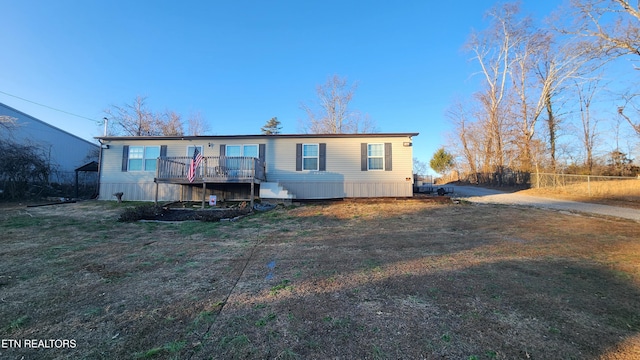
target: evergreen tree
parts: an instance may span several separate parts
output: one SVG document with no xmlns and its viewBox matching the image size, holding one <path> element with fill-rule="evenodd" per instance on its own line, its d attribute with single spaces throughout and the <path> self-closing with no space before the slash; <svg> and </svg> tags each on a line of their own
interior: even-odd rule
<svg viewBox="0 0 640 360">
<path fill-rule="evenodd" d="M 454 157 L 450 154 L 446 152 L 444 148 L 439 148 L 436 152 L 430 162 L 430 167 L 435 171 L 440 174 L 444 174 L 453 167 L 454 163 Z"/>
<path fill-rule="evenodd" d="M 267 135 L 275 135 L 280 134 L 281 126 L 281 122 L 276 118 L 278 117 L 274 117 L 267 121 L 265 125 L 261 128 L 262 134 Z"/>
</svg>

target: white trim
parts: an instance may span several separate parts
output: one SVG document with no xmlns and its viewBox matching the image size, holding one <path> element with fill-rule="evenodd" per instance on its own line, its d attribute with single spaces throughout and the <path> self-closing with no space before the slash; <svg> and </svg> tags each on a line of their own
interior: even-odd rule
<svg viewBox="0 0 640 360">
<path fill-rule="evenodd" d="M 367 143 L 367 170 L 370 171 L 384 171 L 385 169 L 385 144 L 383 143 Z M 382 149 L 382 155 L 380 156 L 370 156 L 369 153 L 369 146 L 371 145 L 381 145 Z M 382 164 L 381 168 L 376 168 L 374 169 L 370 168 L 370 159 L 377 159 L 379 158 L 383 159 L 382 160 Z"/>
<path fill-rule="evenodd" d="M 319 167 L 320 153 L 319 143 L 303 143 L 302 146 L 302 154 L 301 152 L 302 160 L 302 171 L 319 171 Z M 317 159 L 316 160 L 316 168 L 314 169 L 306 169 L 305 166 L 305 159 L 311 159 L 313 158 Z M 316 152 L 317 154 L 313 156 L 305 156 L 305 146 L 315 146 L 316 148 Z"/>
<path fill-rule="evenodd" d="M 146 170 L 146 160 L 154 160 L 157 158 L 147 158 L 146 156 L 147 148 L 157 148 L 158 152 L 158 157 L 161 150 L 161 146 L 157 145 L 144 146 L 140 146 L 136 145 L 132 146 L 130 145 L 128 150 L 127 167 L 127 172 L 152 172 L 156 170 L 155 168 L 151 170 Z M 142 160 L 142 168 L 139 170 L 131 170 L 131 159 L 136 160 Z M 138 157 L 132 158 L 131 156 L 133 148 L 142 148 L 142 157 Z"/>
</svg>

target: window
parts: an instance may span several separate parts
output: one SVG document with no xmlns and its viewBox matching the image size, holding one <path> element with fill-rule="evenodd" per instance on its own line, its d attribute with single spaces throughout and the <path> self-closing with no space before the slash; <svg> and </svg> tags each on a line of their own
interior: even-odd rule
<svg viewBox="0 0 640 360">
<path fill-rule="evenodd" d="M 234 156 L 243 156 L 241 155 L 242 151 L 242 147 L 239 145 L 227 145 L 225 155 L 229 157 Z"/>
<path fill-rule="evenodd" d="M 241 156 L 258 158 L 258 145 L 252 145 L 226 145 L 226 149 L 225 154 L 227 156 Z"/>
<path fill-rule="evenodd" d="M 302 170 L 313 170 L 318 171 L 319 157 L 318 144 L 303 144 L 302 149 Z"/>
<path fill-rule="evenodd" d="M 367 144 L 367 158 L 368 170 L 384 170 L 384 144 Z"/>
<path fill-rule="evenodd" d="M 130 146 L 128 153 L 128 171 L 155 171 L 157 163 L 156 160 L 160 155 L 160 146 L 150 146 L 146 147 L 142 146 Z"/>
<path fill-rule="evenodd" d="M 237 158 L 238 157 L 244 157 L 259 158 L 259 146 L 254 144 L 244 144 L 242 145 L 226 145 L 224 151 L 226 157 L 225 166 L 227 171 L 234 176 L 243 175 L 239 172 L 244 172 L 246 176 L 246 171 L 253 169 L 253 161 Z"/>
<path fill-rule="evenodd" d="M 296 171 L 326 171 L 327 161 L 327 143 L 311 144 L 296 143 L 296 160 L 295 167 Z"/>
<path fill-rule="evenodd" d="M 243 145 L 243 156 L 256 158 L 260 157 L 258 155 L 258 145 Z"/>
<path fill-rule="evenodd" d="M 199 145 L 195 145 L 197 146 L 188 146 L 187 149 L 187 154 L 186 154 L 189 158 L 193 158 L 194 152 L 196 148 L 197 148 L 200 154 L 203 154 L 203 146 Z"/>
</svg>

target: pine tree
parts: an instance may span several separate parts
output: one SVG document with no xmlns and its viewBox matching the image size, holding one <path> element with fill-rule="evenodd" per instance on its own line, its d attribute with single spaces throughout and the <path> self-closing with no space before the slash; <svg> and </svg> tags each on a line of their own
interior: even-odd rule
<svg viewBox="0 0 640 360">
<path fill-rule="evenodd" d="M 267 121 L 265 125 L 261 128 L 262 134 L 267 135 L 275 135 L 280 134 L 281 126 L 281 122 L 276 118 L 278 117 L 274 117 Z"/>
<path fill-rule="evenodd" d="M 453 167 L 454 163 L 454 157 L 450 154 L 446 152 L 444 148 L 439 148 L 433 156 L 430 162 L 430 167 L 435 171 L 440 174 L 444 174 Z"/>
</svg>

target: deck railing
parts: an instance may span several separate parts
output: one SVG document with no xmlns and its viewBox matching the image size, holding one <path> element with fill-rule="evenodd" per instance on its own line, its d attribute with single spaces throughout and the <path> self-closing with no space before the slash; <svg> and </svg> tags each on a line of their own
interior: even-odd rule
<svg viewBox="0 0 640 360">
<path fill-rule="evenodd" d="M 265 167 L 264 162 L 257 158 L 246 157 L 210 156 L 203 158 L 196 171 L 194 182 L 213 181 L 230 182 L 237 181 L 266 180 Z M 161 157 L 157 159 L 156 179 L 162 181 L 188 182 L 188 177 L 189 169 L 192 157 Z"/>
</svg>

